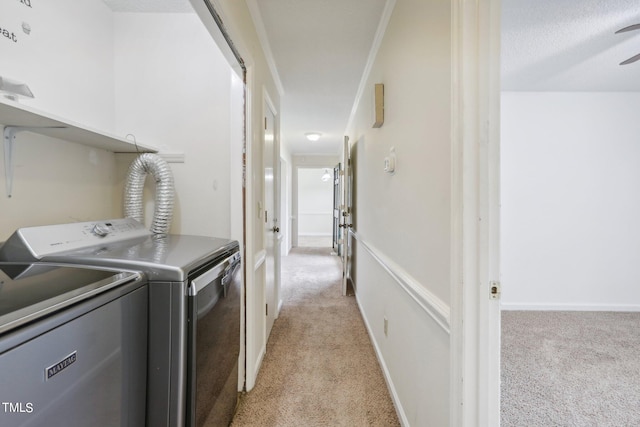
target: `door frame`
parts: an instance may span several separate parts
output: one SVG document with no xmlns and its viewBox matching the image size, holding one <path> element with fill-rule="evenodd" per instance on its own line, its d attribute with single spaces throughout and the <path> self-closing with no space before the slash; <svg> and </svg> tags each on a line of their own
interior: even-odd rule
<svg viewBox="0 0 640 427">
<path fill-rule="evenodd" d="M 289 254 L 291 238 L 291 234 L 290 189 L 290 178 L 288 175 L 288 162 L 281 156 L 279 160 L 280 164 L 280 227 L 281 231 L 279 237 L 281 241 L 280 246 L 281 257 L 286 256 Z M 280 307 L 282 304 L 282 299 L 280 299 Z"/>
<path fill-rule="evenodd" d="M 500 0 L 455 0 L 452 5 L 452 222 L 451 367 L 451 426 L 500 426 L 500 310 L 499 299 L 491 299 L 489 289 L 493 281 L 499 283 L 499 225 L 500 67 Z"/>
<path fill-rule="evenodd" d="M 341 201 L 342 197 L 341 184 L 342 179 L 341 178 L 342 163 L 338 163 L 333 169 L 333 221 L 332 242 L 333 248 L 337 255 L 341 257 L 340 242 L 340 238 L 341 224 L 340 220 L 341 212 Z"/>
<path fill-rule="evenodd" d="M 343 145 L 341 178 L 341 200 L 339 212 L 339 219 L 341 230 L 339 242 L 339 250 L 342 260 L 342 295 L 347 296 L 348 283 L 351 281 L 351 239 L 352 217 L 352 188 L 353 184 L 352 177 L 353 177 L 352 170 L 350 145 L 348 136 L 344 136 Z"/>
<path fill-rule="evenodd" d="M 298 200 L 299 187 L 298 178 L 298 169 L 332 169 L 340 160 L 338 155 L 334 156 L 320 155 L 301 155 L 299 156 L 293 156 L 292 161 L 291 192 L 291 226 L 290 230 L 292 247 L 298 247 L 299 213 Z"/>
</svg>

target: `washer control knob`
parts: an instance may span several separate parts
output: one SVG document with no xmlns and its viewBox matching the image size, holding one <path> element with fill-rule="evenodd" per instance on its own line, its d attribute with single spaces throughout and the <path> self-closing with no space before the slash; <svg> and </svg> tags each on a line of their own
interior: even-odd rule
<svg viewBox="0 0 640 427">
<path fill-rule="evenodd" d="M 98 223 L 96 224 L 95 224 L 92 230 L 92 233 L 100 237 L 104 237 L 108 235 L 110 231 L 109 227 L 106 224 L 102 223 Z"/>
</svg>

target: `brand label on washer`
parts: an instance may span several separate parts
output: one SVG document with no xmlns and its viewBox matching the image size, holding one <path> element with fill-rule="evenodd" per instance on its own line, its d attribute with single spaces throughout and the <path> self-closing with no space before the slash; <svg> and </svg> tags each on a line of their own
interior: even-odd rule
<svg viewBox="0 0 640 427">
<path fill-rule="evenodd" d="M 45 374 L 46 380 L 50 379 L 77 361 L 77 351 L 75 351 L 57 363 L 45 369 Z"/>
</svg>

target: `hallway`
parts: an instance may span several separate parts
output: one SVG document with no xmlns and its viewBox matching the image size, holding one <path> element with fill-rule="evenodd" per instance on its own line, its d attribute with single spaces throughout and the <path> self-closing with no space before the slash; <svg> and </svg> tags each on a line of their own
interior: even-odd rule
<svg viewBox="0 0 640 427">
<path fill-rule="evenodd" d="M 290 255 L 282 258 L 282 277 L 283 307 L 270 336 L 265 357 L 254 389 L 242 397 L 232 427 L 249 426 L 393 426 L 399 423 L 379 365 L 354 297 L 342 297 L 340 290 L 341 271 L 339 258 L 331 254 L 332 248 L 293 248 Z"/>
</svg>

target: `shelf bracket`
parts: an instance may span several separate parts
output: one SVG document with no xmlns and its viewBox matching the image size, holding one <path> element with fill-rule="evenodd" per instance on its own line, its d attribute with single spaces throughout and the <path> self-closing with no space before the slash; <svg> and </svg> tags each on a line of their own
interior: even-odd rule
<svg viewBox="0 0 640 427">
<path fill-rule="evenodd" d="M 8 199 L 12 197 L 13 177 L 14 173 L 13 162 L 13 151 L 16 135 L 21 132 L 26 131 L 38 132 L 40 130 L 45 129 L 64 128 L 65 126 L 36 127 L 18 126 L 5 126 L 3 131 L 4 141 L 4 159 L 5 171 L 6 191 Z"/>
</svg>

